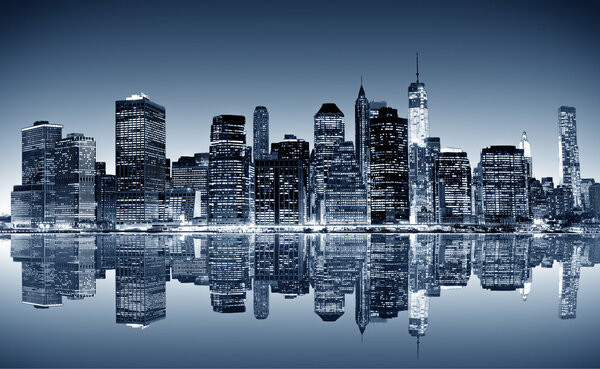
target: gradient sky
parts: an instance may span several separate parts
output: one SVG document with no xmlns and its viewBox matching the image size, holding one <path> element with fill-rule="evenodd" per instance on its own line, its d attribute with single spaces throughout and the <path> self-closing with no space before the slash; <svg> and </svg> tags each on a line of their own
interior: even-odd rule
<svg viewBox="0 0 600 369">
<path fill-rule="evenodd" d="M 6 1 L 0 7 L 0 154 L 4 157 L 0 182 L 0 213 L 9 213 L 11 185 L 20 184 L 20 129 L 39 119 L 64 124 L 64 133 L 81 132 L 96 138 L 98 160 L 107 162 L 109 172 L 114 172 L 114 101 L 142 91 L 167 109 L 167 155 L 172 159 L 208 150 L 211 117 L 221 114 L 246 115 L 249 145 L 251 141 L 251 117 L 255 105 L 266 105 L 270 113 L 271 142 L 280 140 L 288 132 L 313 142 L 313 116 L 323 102 L 335 102 L 346 115 L 346 139 L 354 140 L 354 105 L 362 74 L 368 99 L 385 100 L 403 116 L 407 116 L 407 87 L 415 78 L 414 53 L 419 51 L 421 79 L 426 85 L 429 97 L 431 135 L 441 137 L 442 146 L 459 147 L 468 152 L 472 167 L 478 163 L 481 147 L 497 144 L 518 144 L 522 131 L 527 130 L 532 148 L 534 175 L 539 176 L 558 176 L 557 110 L 560 105 L 576 106 L 582 176 L 600 179 L 599 104 L 600 69 L 598 65 L 599 2 L 448 1 L 274 2 L 179 1 L 67 2 Z"/>
</svg>

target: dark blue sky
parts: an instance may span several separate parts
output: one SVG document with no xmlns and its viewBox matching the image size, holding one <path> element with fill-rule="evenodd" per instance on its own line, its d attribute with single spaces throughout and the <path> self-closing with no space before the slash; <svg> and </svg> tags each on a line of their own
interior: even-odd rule
<svg viewBox="0 0 600 369">
<path fill-rule="evenodd" d="M 560 2 L 487 1 L 367 2 L 208 2 L 194 1 L 150 2 L 34 2 L 8 1 L 0 9 L 0 120 L 1 124 L 0 147 L 5 175 L 0 180 L 0 213 L 9 211 L 11 186 L 20 182 L 20 129 L 39 119 L 64 124 L 64 132 L 82 132 L 97 139 L 98 159 L 114 171 L 114 101 L 142 91 L 167 109 L 167 153 L 171 159 L 207 150 L 211 117 L 220 114 L 239 114 L 247 116 L 247 130 L 251 138 L 251 115 L 255 105 L 267 105 L 271 118 L 271 141 L 280 140 L 286 132 L 313 141 L 313 116 L 323 102 L 335 102 L 346 115 L 346 138 L 354 139 L 354 104 L 362 73 L 368 99 L 385 100 L 406 117 L 408 84 L 415 79 L 414 52 L 420 51 L 421 77 L 429 93 L 431 135 L 440 136 L 443 146 L 460 147 L 467 151 L 472 165 L 477 165 L 480 148 L 494 144 L 518 144 L 522 130 L 527 130 L 532 147 L 535 176 L 558 176 L 557 110 L 560 105 L 574 105 L 577 110 L 582 176 L 600 178 L 599 117 L 600 54 L 598 17 L 599 2 L 570 1 Z"/>
</svg>

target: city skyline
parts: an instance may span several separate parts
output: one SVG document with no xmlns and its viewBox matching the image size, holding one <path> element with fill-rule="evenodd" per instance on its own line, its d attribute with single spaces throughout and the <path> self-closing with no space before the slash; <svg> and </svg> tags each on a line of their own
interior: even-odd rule
<svg viewBox="0 0 600 369">
<path fill-rule="evenodd" d="M 511 13 L 509 4 L 479 4 L 466 2 L 455 8 L 449 4 L 437 3 L 427 19 L 420 20 L 423 31 L 421 40 L 413 42 L 405 31 L 417 26 L 414 19 L 399 27 L 393 17 L 374 16 L 381 5 L 400 12 L 425 13 L 425 8 L 417 5 L 375 4 L 366 11 L 373 14 L 359 39 L 353 25 L 359 14 L 350 8 L 352 4 L 323 4 L 325 12 L 343 6 L 349 20 L 340 19 L 340 31 L 328 35 L 334 43 L 318 43 L 320 35 L 328 30 L 310 17 L 313 7 L 271 7 L 259 4 L 255 10 L 240 4 L 235 9 L 235 19 L 249 30 L 245 36 L 233 30 L 218 37 L 193 38 L 222 17 L 220 5 L 182 3 L 178 9 L 156 4 L 158 8 L 134 13 L 134 3 L 123 7 L 132 22 L 125 27 L 119 22 L 112 32 L 90 21 L 90 13 L 114 19 L 105 6 L 62 3 L 46 10 L 44 5 L 11 4 L 2 18 L 28 10 L 32 17 L 17 24 L 19 16 L 2 23 L 9 31 L 0 40 L 9 56 L 1 62 L 3 82 L 0 119 L 4 122 L 0 153 L 11 158 L 18 152 L 18 130 L 42 119 L 63 126 L 65 132 L 83 132 L 97 141 L 97 161 L 106 161 L 107 173 L 114 173 L 114 100 L 143 91 L 168 110 L 166 150 L 168 159 L 209 151 L 208 133 L 212 117 L 222 114 L 241 114 L 250 122 L 255 106 L 267 106 L 270 118 L 270 142 L 281 141 L 287 132 L 313 144 L 312 117 L 322 103 L 334 102 L 346 116 L 345 140 L 354 140 L 353 110 L 361 74 L 366 95 L 371 100 L 384 100 L 403 117 L 407 117 L 406 87 L 415 80 L 414 55 L 419 51 L 420 81 L 426 83 L 429 101 L 430 136 L 442 137 L 442 146 L 462 147 L 474 168 L 481 149 L 493 145 L 518 145 L 522 131 L 527 131 L 533 158 L 533 175 L 538 178 L 552 176 L 559 183 L 556 111 L 560 106 L 576 106 L 581 178 L 598 177 L 600 148 L 594 143 L 598 133 L 595 84 L 600 81 L 600 74 L 592 62 L 598 55 L 593 36 L 598 26 L 591 23 L 595 4 L 578 3 L 566 21 L 560 18 L 561 3 L 530 3 L 518 13 Z M 167 24 L 179 16 L 182 22 L 171 33 L 182 40 L 176 42 L 163 26 L 147 32 L 165 44 L 165 51 L 136 70 L 127 60 L 149 54 L 138 46 L 111 62 L 106 58 L 127 44 L 114 38 L 148 19 L 159 21 L 158 14 L 163 14 Z M 19 163 L 6 163 L 7 176 L 0 183 L 0 213 L 10 213 L 10 190 L 19 177 Z M 283 26 L 278 16 L 294 10 L 304 20 L 288 23 L 283 35 L 273 36 L 267 31 Z M 262 39 L 263 45 L 251 51 L 254 61 L 232 56 L 249 50 L 244 41 Z M 342 58 L 325 55 L 316 59 L 307 57 L 306 50 L 324 51 L 339 46 Z M 352 50 L 351 42 L 367 41 L 379 54 L 360 54 Z M 82 36 L 107 44 L 100 54 L 82 43 Z M 209 50 L 224 53 L 217 61 L 205 58 Z M 287 35 L 283 52 L 276 55 L 274 47 Z M 458 25 L 471 14 L 479 14 L 467 27 Z M 241 15 L 245 10 L 255 16 L 251 23 Z M 436 27 L 452 29 L 447 35 L 439 35 Z M 485 38 L 496 45 L 477 48 Z M 500 14 L 514 21 L 509 30 Z M 204 11 L 198 15 L 182 14 L 193 9 Z M 265 20 L 263 26 L 255 25 L 256 18 Z M 188 27 L 199 31 L 183 35 Z M 251 128 L 246 126 L 247 138 L 252 137 Z M 557 51 L 569 57 L 555 58 Z M 452 37 L 460 39 L 462 43 L 450 42 Z M 468 32 L 477 28 L 479 35 Z M 205 14 L 215 14 L 212 21 Z"/>
</svg>

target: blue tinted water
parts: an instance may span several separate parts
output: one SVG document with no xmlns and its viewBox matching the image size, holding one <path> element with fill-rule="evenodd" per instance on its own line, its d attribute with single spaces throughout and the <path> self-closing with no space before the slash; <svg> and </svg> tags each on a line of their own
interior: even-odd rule
<svg viewBox="0 0 600 369">
<path fill-rule="evenodd" d="M 470 367 L 599 367 L 596 333 L 600 331 L 599 268 L 594 265 L 600 261 L 600 238 L 572 235 L 529 236 L 517 235 L 217 235 L 118 235 L 22 235 L 0 239 L 0 365 L 6 367 L 125 367 L 129 366 L 158 367 Z"/>
</svg>

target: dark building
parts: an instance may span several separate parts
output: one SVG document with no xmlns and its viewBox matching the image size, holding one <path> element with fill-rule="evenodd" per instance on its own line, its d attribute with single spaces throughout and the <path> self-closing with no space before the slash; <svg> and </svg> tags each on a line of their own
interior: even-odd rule
<svg viewBox="0 0 600 369">
<path fill-rule="evenodd" d="M 426 202 L 427 204 L 424 211 L 417 212 L 417 223 L 433 223 L 438 221 L 436 214 L 439 214 L 439 210 L 437 206 L 437 202 L 435 200 L 435 180 L 437 159 L 438 159 L 441 148 L 440 137 L 425 137 L 425 181 L 428 185 L 426 187 Z"/>
<path fill-rule="evenodd" d="M 153 102 L 146 95 L 142 94 L 129 97 L 124 100 L 116 101 L 116 158 L 117 224 L 150 223 L 158 221 L 159 211 L 159 194 L 165 191 L 166 165 L 166 120 L 165 108 Z"/>
<path fill-rule="evenodd" d="M 571 186 L 559 185 L 550 192 L 547 196 L 549 213 L 552 218 L 559 220 L 565 220 L 573 215 L 574 205 L 573 195 Z"/>
<path fill-rule="evenodd" d="M 269 156 L 269 114 L 267 108 L 263 106 L 257 106 L 254 111 L 253 118 L 253 139 L 254 160 L 260 159 L 264 159 Z"/>
<path fill-rule="evenodd" d="M 537 222 L 541 222 L 549 216 L 549 208 L 548 199 L 545 191 L 541 182 L 532 177 L 529 186 L 529 191 L 530 215 L 533 220 Z"/>
<path fill-rule="evenodd" d="M 546 193 L 547 193 L 551 192 L 554 188 L 554 184 L 553 179 L 552 177 L 542 177 L 541 182 L 543 188 Z"/>
<path fill-rule="evenodd" d="M 528 166 L 523 154 L 523 150 L 518 149 L 514 146 L 491 146 L 482 150 L 480 163 L 482 178 L 482 204 L 486 223 L 511 223 L 529 220 L 529 207 L 528 184 L 529 179 L 527 174 Z"/>
<path fill-rule="evenodd" d="M 306 215 L 306 194 L 305 185 L 306 181 L 305 164 L 299 159 L 259 159 L 255 161 L 255 221 L 257 225 L 301 225 L 305 223 Z"/>
<path fill-rule="evenodd" d="M 371 220 L 372 224 L 388 224 L 409 220 L 409 192 L 408 169 L 408 132 L 407 120 L 398 117 L 396 109 L 386 108 L 380 108 L 377 118 L 370 120 L 370 172 Z"/>
<path fill-rule="evenodd" d="M 116 225 L 116 179 L 114 175 L 106 175 L 106 164 L 103 162 L 96 162 L 96 180 L 95 187 L 96 209 L 96 221 L 99 227 L 104 228 L 114 228 Z"/>
<path fill-rule="evenodd" d="M 596 220 L 600 222 L 600 183 L 596 183 L 596 184 L 590 186 L 589 191 L 590 205 L 590 209 L 594 215 L 593 215 Z"/>
<path fill-rule="evenodd" d="M 354 147 L 351 141 L 341 142 L 334 154 L 334 158 L 329 169 L 327 185 L 325 191 L 325 216 L 327 225 L 362 225 L 369 224 L 368 214 L 368 206 L 367 185 L 362 176 L 360 167 L 356 161 Z"/>
<path fill-rule="evenodd" d="M 438 155 L 435 171 L 435 189 L 436 207 L 438 210 L 439 221 L 443 223 L 449 222 L 456 223 L 470 222 L 472 213 L 471 192 L 471 167 L 466 152 L 456 149 L 443 149 Z"/>
<path fill-rule="evenodd" d="M 242 224 L 250 224 L 252 220 L 251 210 L 254 206 L 253 199 L 251 208 L 250 199 L 252 174 L 251 169 L 251 152 L 246 146 L 245 120 L 244 116 L 226 115 L 221 115 L 213 118 L 211 129 L 211 136 L 209 166 L 209 190 L 208 223 L 225 225 Z"/>
<path fill-rule="evenodd" d="M 55 148 L 55 156 L 56 174 L 55 178 L 56 198 L 56 224 L 68 227 L 80 226 L 85 224 L 90 225 L 94 224 L 96 220 L 95 180 L 96 174 L 96 143 L 93 138 L 77 133 L 71 133 L 65 138 L 57 141 Z"/>
<path fill-rule="evenodd" d="M 17 226 L 36 227 L 40 225 L 52 225 L 55 221 L 55 176 L 56 172 L 55 159 L 55 146 L 57 141 L 62 138 L 62 125 L 52 124 L 46 121 L 37 121 L 32 126 L 21 129 L 22 137 L 22 184 L 14 187 L 11 197 L 11 222 Z"/>
</svg>

